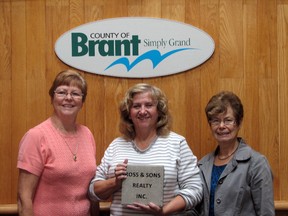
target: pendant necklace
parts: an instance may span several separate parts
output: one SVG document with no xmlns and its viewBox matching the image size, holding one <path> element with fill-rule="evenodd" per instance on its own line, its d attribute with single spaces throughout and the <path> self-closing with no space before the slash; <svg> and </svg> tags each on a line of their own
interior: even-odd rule
<svg viewBox="0 0 288 216">
<path fill-rule="evenodd" d="M 77 140 L 76 138 L 76 142 L 77 141 L 76 150 L 74 154 L 70 146 L 66 141 L 66 139 L 61 135 L 65 133 L 61 132 L 66 130 L 64 128 L 57 125 L 56 122 L 55 122 L 52 120 L 51 119 L 52 123 L 56 129 L 56 131 L 54 131 L 55 134 L 57 130 L 58 131 L 58 134 L 62 139 L 65 143 L 69 150 L 73 156 L 73 159 L 76 163 L 77 160 L 77 156 L 79 143 Z M 77 130 L 75 127 L 75 134 L 77 134 Z M 59 138 L 58 140 L 60 141 Z"/>
<path fill-rule="evenodd" d="M 79 143 L 77 141 L 76 151 L 74 154 L 70 147 L 68 143 L 66 142 L 65 138 L 60 135 L 69 149 L 72 155 L 73 155 L 73 159 L 76 163 L 77 159 L 77 156 Z"/>
</svg>

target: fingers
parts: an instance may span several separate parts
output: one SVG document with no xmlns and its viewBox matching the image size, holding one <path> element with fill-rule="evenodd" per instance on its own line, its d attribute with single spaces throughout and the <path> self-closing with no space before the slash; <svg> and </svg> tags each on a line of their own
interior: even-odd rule
<svg viewBox="0 0 288 216">
<path fill-rule="evenodd" d="M 126 178 L 127 177 L 126 174 L 127 174 L 126 172 L 128 161 L 128 159 L 125 159 L 123 163 L 124 164 L 117 164 L 114 171 L 114 174 L 116 178 L 117 179 L 121 180 Z"/>
<path fill-rule="evenodd" d="M 146 205 L 144 204 L 134 202 L 133 204 L 127 205 L 128 208 L 136 210 L 141 210 L 147 213 L 149 213 L 155 215 L 163 215 L 163 212 L 162 207 L 159 206 L 153 203 L 151 203 L 151 202 Z"/>
<path fill-rule="evenodd" d="M 155 212 L 160 215 L 162 214 L 163 208 L 162 207 L 155 204 L 151 202 L 149 203 L 148 204 L 148 205 L 150 208 L 151 209 Z"/>
<path fill-rule="evenodd" d="M 123 163 L 124 164 L 128 164 L 128 159 L 125 159 Z"/>
<path fill-rule="evenodd" d="M 126 168 L 125 170 L 121 168 L 115 168 L 114 174 L 116 178 L 122 178 L 120 179 L 126 178 Z"/>
</svg>

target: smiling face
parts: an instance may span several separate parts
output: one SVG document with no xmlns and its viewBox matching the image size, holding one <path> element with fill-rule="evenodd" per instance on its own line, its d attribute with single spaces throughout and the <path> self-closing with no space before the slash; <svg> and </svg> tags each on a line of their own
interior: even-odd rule
<svg viewBox="0 0 288 216">
<path fill-rule="evenodd" d="M 82 95 L 81 89 L 76 86 L 73 86 L 61 85 L 56 88 L 53 99 L 52 100 L 52 104 L 54 108 L 55 113 L 60 119 L 68 117 L 76 118 L 77 115 L 81 108 L 82 108 L 83 104 L 81 95 Z"/>
<path fill-rule="evenodd" d="M 232 106 L 228 106 L 226 112 L 219 114 L 213 118 L 212 118 L 210 122 L 209 122 L 212 133 L 215 139 L 217 140 L 218 144 L 224 144 L 235 143 L 240 127 L 235 120 L 234 112 L 233 111 L 231 107 Z"/>
<path fill-rule="evenodd" d="M 140 130 L 146 130 L 156 132 L 156 126 L 158 118 L 158 115 L 157 104 L 153 99 L 150 92 L 145 92 L 143 93 L 139 93 L 134 95 L 133 99 L 133 103 L 130 109 L 130 118 L 132 121 L 134 125 L 136 132 Z"/>
</svg>

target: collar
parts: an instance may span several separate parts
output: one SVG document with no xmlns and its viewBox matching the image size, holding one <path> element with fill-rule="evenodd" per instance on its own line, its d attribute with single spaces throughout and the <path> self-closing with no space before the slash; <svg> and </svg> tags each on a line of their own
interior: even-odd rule
<svg viewBox="0 0 288 216">
<path fill-rule="evenodd" d="M 246 144 L 244 140 L 240 137 L 237 138 L 239 142 L 239 146 L 232 160 L 233 161 L 245 161 L 250 159 L 252 154 L 252 150 L 251 147 Z M 212 161 L 213 164 L 214 160 L 214 159 L 216 155 L 216 154 L 219 150 L 219 146 L 217 146 L 217 148 L 212 152 L 203 157 L 198 163 L 200 165 L 202 165 L 208 162 L 208 163 Z"/>
</svg>

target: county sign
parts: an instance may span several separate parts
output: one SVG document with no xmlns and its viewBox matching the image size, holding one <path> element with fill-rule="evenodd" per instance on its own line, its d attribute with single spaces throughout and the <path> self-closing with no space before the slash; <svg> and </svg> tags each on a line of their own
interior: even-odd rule
<svg viewBox="0 0 288 216">
<path fill-rule="evenodd" d="M 119 18 L 106 19 L 84 24 L 70 30 L 66 32 L 56 41 L 55 48 L 56 55 L 65 63 L 77 69 L 96 74 L 118 77 L 135 78 L 144 78 L 164 76 L 179 73 L 193 68 L 200 65 L 210 58 L 214 51 L 215 45 L 213 39 L 204 31 L 191 25 L 166 19 L 137 17 L 125 17 Z"/>
</svg>

